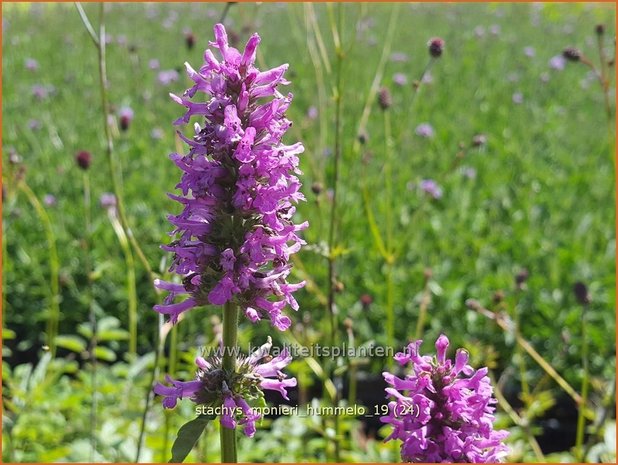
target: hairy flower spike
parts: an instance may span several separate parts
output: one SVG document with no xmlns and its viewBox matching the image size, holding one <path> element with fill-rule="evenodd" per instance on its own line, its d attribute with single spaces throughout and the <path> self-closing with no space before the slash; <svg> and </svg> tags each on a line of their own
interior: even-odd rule
<svg viewBox="0 0 618 465">
<path fill-rule="evenodd" d="M 241 425 L 246 436 L 252 437 L 255 432 L 255 422 L 261 418 L 260 414 L 250 407 L 248 402 L 263 397 L 263 390 L 276 390 L 288 401 L 287 388 L 296 386 L 297 382 L 295 378 L 288 378 L 281 370 L 291 362 L 292 356 L 285 350 L 275 357 L 269 355 L 272 345 L 270 336 L 266 342 L 249 356 L 238 356 L 236 360 L 236 369 L 232 374 L 224 370 L 221 352 L 207 359 L 200 356 L 195 359 L 197 370 L 195 380 L 184 382 L 166 376 L 166 381 L 170 386 L 158 383 L 153 390 L 157 394 L 163 396 L 163 407 L 174 408 L 180 399 L 187 397 L 197 404 L 210 408 L 215 412 L 220 412 L 220 423 L 224 428 L 233 429 Z M 231 350 L 227 347 L 222 350 Z"/>
<path fill-rule="evenodd" d="M 292 100 L 292 94 L 284 95 L 277 90 L 278 86 L 288 84 L 284 77 L 288 64 L 262 72 L 254 66 L 260 38 L 256 33 L 251 37 L 242 53 L 230 46 L 224 25 L 219 24 L 214 27 L 215 41 L 210 44 L 219 51 L 220 59 L 210 50 L 206 50 L 203 65 L 197 70 L 186 64 L 187 74 L 195 84 L 181 96 L 171 95 L 172 99 L 187 109 L 186 114 L 177 120 L 175 124 L 184 124 L 197 117 L 194 136 L 190 138 L 179 132 L 179 136 L 190 148 L 188 155 L 174 153 L 169 157 L 183 172 L 178 188 L 182 195 L 169 195 L 184 207 L 179 214 L 169 216 L 177 239 L 163 249 L 175 253 L 170 270 L 182 275 L 182 285 L 158 281 L 155 286 L 169 292 L 164 304 L 155 306 L 156 311 L 168 315 L 175 323 L 180 314 L 196 306 L 208 304 L 222 305 L 230 301 L 240 306 L 251 322 L 267 319 L 279 330 L 287 329 L 292 321 L 282 313 L 287 304 L 297 311 L 298 305 L 292 294 L 305 283 L 289 284 L 286 279 L 290 273 L 289 258 L 305 243 L 298 234 L 309 225 L 305 222 L 297 225 L 292 222 L 296 203 L 305 198 L 300 191 L 298 156 L 305 150 L 301 142 L 286 146 L 281 139 L 292 123 L 284 115 Z M 177 294 L 188 294 L 189 298 L 179 303 L 173 303 Z M 200 94 L 206 94 L 206 99 L 196 97 Z"/>
<path fill-rule="evenodd" d="M 402 441 L 401 452 L 402 460 L 406 462 L 423 462 L 427 463 L 458 462 L 485 463 L 502 461 L 509 450 L 502 442 L 509 432 L 493 430 L 493 414 L 495 401 L 486 368 L 475 370 L 468 364 L 468 353 L 462 349 L 457 350 L 454 363 L 445 357 L 450 340 L 442 334 L 436 342 L 437 357 L 422 356 L 418 353 L 422 340 L 409 344 L 405 352 L 396 354 L 394 358 L 401 366 L 411 365 L 412 370 L 402 379 L 388 372 L 382 373 L 389 386 L 386 391 L 391 400 L 389 404 L 389 415 L 381 417 L 381 421 L 392 425 L 394 430 L 386 440 L 398 439 Z"/>
</svg>

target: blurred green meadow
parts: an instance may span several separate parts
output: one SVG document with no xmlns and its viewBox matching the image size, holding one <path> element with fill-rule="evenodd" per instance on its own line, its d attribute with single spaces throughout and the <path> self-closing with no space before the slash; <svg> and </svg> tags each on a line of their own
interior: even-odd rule
<svg viewBox="0 0 618 465">
<path fill-rule="evenodd" d="M 309 244 L 294 259 L 293 277 L 309 284 L 296 294 L 301 309 L 293 316 L 292 337 L 274 333 L 269 326 L 241 322 L 240 347 L 273 337 L 275 344 L 320 342 L 329 336 L 328 263 L 333 263 L 337 331 L 343 343 L 391 345 L 397 350 L 420 336 L 428 353 L 441 332 L 470 352 L 473 367 L 488 366 L 500 397 L 497 426 L 511 430 L 509 461 L 615 461 L 615 131 L 614 108 L 615 4 L 283 4 L 273 3 L 115 4 L 105 5 L 109 116 L 128 224 L 153 273 L 166 277 L 171 258 L 159 245 L 170 243 L 168 216 L 178 208 L 165 194 L 174 191 L 180 173 L 167 154 L 182 149 L 171 123 L 185 111 L 167 96 L 190 87 L 183 63 L 199 68 L 215 23 L 225 14 L 225 25 L 240 48 L 255 30 L 263 38 L 257 60 L 263 70 L 286 62 L 294 100 L 286 116 L 295 123 L 285 141 L 302 141 L 306 149 L 301 159 L 304 202 L 298 206 L 296 220 L 311 222 L 303 236 Z M 216 345 L 220 319 L 217 307 L 195 309 L 174 329 L 161 325 L 152 307 L 163 299 L 154 292 L 150 276 L 113 214 L 100 203 L 101 196 L 113 190 L 105 136 L 97 52 L 73 4 L 2 4 L 3 364 L 3 460 L 13 462 L 135 461 L 143 418 L 145 425 L 139 461 L 167 461 L 177 428 L 195 415 L 188 401 L 165 413 L 158 398 L 146 405 L 153 368 L 180 380 L 193 377 L 192 361 L 200 347 Z M 240 440 L 239 459 L 243 461 L 327 461 L 334 429 L 329 418 L 282 417 L 262 420 L 255 438 Z M 381 377 L 387 358 L 355 360 L 342 357 L 333 369 L 342 401 L 370 406 L 386 403 Z M 389 431 L 376 421 L 345 416 L 341 421 L 341 459 L 354 462 L 395 460 L 397 446 L 382 441 Z M 296 403 L 326 403 L 321 371 L 300 358 L 288 370 L 300 380 Z M 605 26 L 601 37 L 611 111 L 607 114 L 603 88 L 590 66 L 561 58 L 564 47 L 576 47 L 599 69 L 598 24 Z M 551 367 L 580 396 L 584 378 L 589 382 L 583 444 L 576 445 L 578 405 L 550 373 Z M 188 459 L 197 462 L 219 461 L 218 426 L 213 422 Z M 335 178 L 337 97 L 341 98 L 342 116 L 333 242 L 328 246 Z M 432 60 L 426 46 L 433 36 L 445 39 L 444 54 Z M 86 3 L 83 8 L 98 31 L 99 5 Z M 75 160 L 81 150 L 92 154 L 90 169 L 81 170 Z M 492 312 L 511 322 L 507 330 L 487 316 Z M 156 357 L 158 334 L 164 335 L 161 356 Z M 122 114 L 134 113 L 124 130 Z M 136 316 L 136 333 L 131 332 L 131 313 Z M 342 27 L 335 21 L 341 7 Z"/>
</svg>

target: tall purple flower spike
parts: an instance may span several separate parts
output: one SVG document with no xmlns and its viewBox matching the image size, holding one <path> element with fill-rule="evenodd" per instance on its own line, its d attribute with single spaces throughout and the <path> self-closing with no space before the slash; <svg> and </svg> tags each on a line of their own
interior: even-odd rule
<svg viewBox="0 0 618 465">
<path fill-rule="evenodd" d="M 177 239 L 162 249 L 175 253 L 170 270 L 182 275 L 182 285 L 156 280 L 156 287 L 169 292 L 163 304 L 153 307 L 156 311 L 170 316 L 175 324 L 180 314 L 196 306 L 208 304 L 221 305 L 232 300 L 241 307 L 251 322 L 266 319 L 279 330 L 286 330 L 292 322 L 282 311 L 288 305 L 297 311 L 298 305 L 292 294 L 305 283 L 289 284 L 286 279 L 290 273 L 289 257 L 306 244 L 298 235 L 309 223 L 294 224 L 291 219 L 295 212 L 294 204 L 305 198 L 300 191 L 298 156 L 305 150 L 301 142 L 286 146 L 280 140 L 292 123 L 284 115 L 292 100 L 292 94 L 282 95 L 276 88 L 289 83 L 283 77 L 288 64 L 261 73 L 254 65 L 259 38 L 256 33 L 250 38 L 243 53 L 230 46 L 224 26 L 219 24 L 214 27 L 215 39 L 210 45 L 219 50 L 221 61 L 208 48 L 204 55 L 205 62 L 198 72 L 185 63 L 188 74 L 195 84 L 181 96 L 171 95 L 172 99 L 187 108 L 187 113 L 174 124 L 186 124 L 193 117 L 198 117 L 203 126 L 195 122 L 195 136 L 189 138 L 179 132 L 179 136 L 190 148 L 188 155 L 174 153 L 169 156 L 183 172 L 178 188 L 182 195 L 169 195 L 183 206 L 181 214 L 168 216 Z M 188 299 L 174 304 L 178 294 L 188 294 Z M 207 98 L 196 98 L 205 93 Z"/>
<path fill-rule="evenodd" d="M 485 367 L 475 371 L 468 363 L 468 353 L 462 349 L 457 350 L 454 363 L 445 357 L 450 340 L 442 334 L 436 342 L 437 357 L 419 356 L 420 340 L 409 344 L 405 352 L 396 354 L 394 359 L 403 366 L 411 365 L 412 370 L 402 379 L 388 372 L 382 373 L 389 386 L 386 391 L 391 400 L 388 405 L 390 414 L 381 418 L 382 422 L 393 425 L 393 431 L 386 440 L 398 439 L 402 441 L 401 454 L 403 462 L 422 462 L 429 463 L 452 462 L 490 463 L 503 461 L 509 449 L 502 443 L 508 434 L 505 430 L 493 431 L 495 400 L 492 396 L 493 390 Z"/>
</svg>

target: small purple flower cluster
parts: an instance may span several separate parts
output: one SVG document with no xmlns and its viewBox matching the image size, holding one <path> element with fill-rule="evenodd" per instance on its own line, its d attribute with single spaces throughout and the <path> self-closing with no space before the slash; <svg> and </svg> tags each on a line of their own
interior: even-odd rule
<svg viewBox="0 0 618 465">
<path fill-rule="evenodd" d="M 402 441 L 401 454 L 403 461 L 432 463 L 449 462 L 466 462 L 479 463 L 498 462 L 504 459 L 509 449 L 502 442 L 509 432 L 493 430 L 495 400 L 486 367 L 475 371 L 468 363 L 468 353 L 462 349 L 457 350 L 454 363 L 445 356 L 450 341 L 442 334 L 436 342 L 437 357 L 419 355 L 420 340 L 410 344 L 405 352 L 396 354 L 395 359 L 402 367 L 412 363 L 412 371 L 402 379 L 388 372 L 382 374 L 390 387 L 385 390 L 390 398 L 388 415 L 381 418 L 382 422 L 390 424 L 395 428 L 387 440 L 397 439 Z"/>
<path fill-rule="evenodd" d="M 297 311 L 298 305 L 292 293 L 304 285 L 286 283 L 291 267 L 288 259 L 305 243 L 297 234 L 309 224 L 296 225 L 290 220 L 295 212 L 294 203 L 305 199 L 300 190 L 298 155 L 304 151 L 302 144 L 285 145 L 280 141 L 292 123 L 284 115 L 292 100 L 292 94 L 285 96 L 277 91 L 277 86 L 288 83 L 283 77 L 288 64 L 261 73 L 254 65 L 259 38 L 256 33 L 250 38 L 243 54 L 230 46 L 224 26 L 219 24 L 214 27 L 216 41 L 210 44 L 219 50 L 223 61 L 218 60 L 210 50 L 205 51 L 205 64 L 197 71 L 186 63 L 188 75 L 196 83 L 181 96 L 171 95 L 174 100 L 189 109 L 175 124 L 187 124 L 193 116 L 201 117 L 204 126 L 195 123 L 195 136 L 191 139 L 178 134 L 191 148 L 187 156 L 176 153 L 169 156 L 184 173 L 178 187 L 183 194 L 169 196 L 184 206 L 181 214 L 168 216 L 178 239 L 163 248 L 175 254 L 170 270 L 183 276 L 183 284 L 176 284 L 157 280 L 156 287 L 170 292 L 163 304 L 155 306 L 156 311 L 169 315 L 175 323 L 180 314 L 196 306 L 208 304 L 219 305 L 232 301 L 241 307 L 250 321 L 255 322 L 264 318 L 279 330 L 287 329 L 292 321 L 282 313 L 287 304 Z M 189 298 L 179 303 L 173 303 L 177 294 L 189 294 Z M 199 91 L 210 97 L 206 102 L 194 98 Z"/>
<path fill-rule="evenodd" d="M 260 414 L 251 408 L 248 401 L 261 397 L 261 390 L 273 390 L 279 392 L 288 401 L 287 388 L 296 386 L 297 382 L 295 378 L 287 378 L 281 370 L 291 362 L 292 356 L 285 350 L 274 358 L 269 355 L 272 344 L 270 336 L 267 342 L 248 357 L 239 357 L 236 362 L 236 371 L 232 374 L 226 373 L 222 367 L 222 359 L 219 354 L 207 360 L 201 356 L 196 358 L 197 370 L 195 380 L 186 382 L 176 381 L 167 376 L 166 380 L 171 386 L 157 384 L 154 389 L 155 393 L 163 396 L 163 406 L 170 409 L 175 407 L 178 400 L 187 397 L 197 404 L 215 408 L 220 407 L 220 421 L 222 426 L 229 429 L 235 429 L 238 425 L 243 426 L 244 434 L 251 438 L 256 432 L 255 422 L 261 418 Z"/>
</svg>

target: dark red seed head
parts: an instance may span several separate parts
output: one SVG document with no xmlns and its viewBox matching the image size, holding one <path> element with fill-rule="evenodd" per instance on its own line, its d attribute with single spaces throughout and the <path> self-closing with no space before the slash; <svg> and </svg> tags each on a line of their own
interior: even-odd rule
<svg viewBox="0 0 618 465">
<path fill-rule="evenodd" d="M 120 117 L 120 129 L 123 131 L 127 131 L 130 125 L 130 121 L 131 121 L 129 117 L 125 115 L 124 115 Z"/>
<path fill-rule="evenodd" d="M 373 299 L 371 295 L 369 294 L 362 294 L 360 298 L 361 304 L 364 306 L 362 307 L 367 307 L 373 303 Z"/>
<path fill-rule="evenodd" d="M 527 269 L 523 269 L 517 273 L 515 277 L 515 281 L 517 289 L 521 289 L 526 282 L 529 276 L 529 273 Z"/>
<path fill-rule="evenodd" d="M 568 47 L 563 50 L 563 57 L 568 60 L 574 62 L 576 62 L 580 61 L 582 55 L 580 50 L 576 48 L 572 47 Z"/>
<path fill-rule="evenodd" d="M 590 302 L 590 298 L 588 292 L 587 286 L 581 282 L 576 282 L 573 287 L 573 291 L 575 295 L 577 301 L 582 305 L 586 305 Z"/>
<path fill-rule="evenodd" d="M 76 154 L 75 159 L 77 164 L 81 169 L 86 170 L 90 167 L 92 159 L 90 152 L 86 151 L 81 151 Z"/>
<path fill-rule="evenodd" d="M 316 195 L 319 195 L 323 190 L 323 188 L 322 184 L 318 182 L 314 182 L 311 187 L 312 192 Z"/>
<path fill-rule="evenodd" d="M 443 39 L 439 38 L 432 38 L 428 43 L 428 48 L 429 52 L 432 57 L 437 58 L 441 56 L 445 45 L 445 41 Z"/>
<path fill-rule="evenodd" d="M 385 111 L 386 110 L 392 105 L 392 97 L 390 92 L 390 90 L 384 87 L 380 89 L 378 96 L 378 102 L 381 109 Z"/>
<path fill-rule="evenodd" d="M 194 33 L 189 32 L 185 34 L 185 39 L 186 45 L 189 50 L 193 49 L 193 48 L 195 44 L 195 38 L 193 34 Z"/>
</svg>

